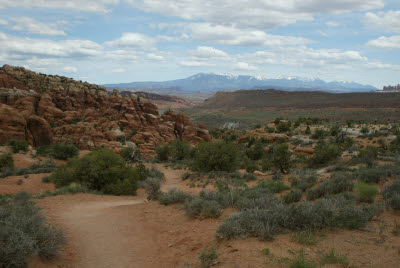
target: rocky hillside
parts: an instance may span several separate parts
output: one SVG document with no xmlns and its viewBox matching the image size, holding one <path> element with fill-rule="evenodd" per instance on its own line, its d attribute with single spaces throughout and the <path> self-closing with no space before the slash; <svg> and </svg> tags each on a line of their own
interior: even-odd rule
<svg viewBox="0 0 400 268">
<path fill-rule="evenodd" d="M 175 108 L 191 108 L 195 106 L 195 104 L 185 99 L 175 96 L 164 95 L 146 92 L 138 91 L 140 92 L 122 91 L 120 94 L 123 96 L 129 96 L 133 94 L 137 95 L 137 96 L 145 98 L 150 101 L 156 104 L 157 104 L 158 108 L 162 109 Z"/>
<path fill-rule="evenodd" d="M 293 92 L 274 90 L 242 90 L 231 92 L 219 92 L 214 96 L 206 100 L 198 107 L 205 108 L 237 108 L 241 107 L 248 108 L 296 108 L 300 109 L 313 108 L 326 108 L 330 107 L 353 108 L 400 108 L 400 93 L 394 93 L 363 92 L 357 93 L 337 93 L 315 92 Z"/>
<path fill-rule="evenodd" d="M 205 140 L 210 140 L 210 135 L 205 127 L 192 124 L 187 116 L 183 114 L 175 114 L 170 111 L 160 115 L 156 105 L 149 101 L 134 94 L 124 97 L 115 90 L 110 96 L 104 87 L 84 82 L 79 82 L 69 78 L 35 73 L 24 68 L 5 65 L 0 70 L 0 143 L 4 143 L 9 139 L 21 139 L 28 140 L 32 145 L 37 146 L 55 143 L 61 143 L 74 144 L 81 149 L 90 149 L 100 147 L 106 147 L 118 151 L 128 142 L 135 142 L 144 154 L 150 154 L 158 144 L 172 141 L 177 137 L 194 143 Z"/>
</svg>

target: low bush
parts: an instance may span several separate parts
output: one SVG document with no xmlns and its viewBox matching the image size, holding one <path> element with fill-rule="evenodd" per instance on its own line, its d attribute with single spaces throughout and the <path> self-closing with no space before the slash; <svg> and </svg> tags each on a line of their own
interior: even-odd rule
<svg viewBox="0 0 400 268">
<path fill-rule="evenodd" d="M 249 173 L 247 172 L 243 174 L 242 179 L 247 182 L 249 181 L 253 181 L 257 179 L 255 175 L 253 173 Z"/>
<path fill-rule="evenodd" d="M 56 159 L 66 160 L 69 158 L 77 157 L 78 155 L 78 149 L 77 147 L 73 145 L 59 144 L 55 144 L 52 148 L 52 156 Z"/>
<path fill-rule="evenodd" d="M 321 142 L 316 145 L 314 154 L 310 159 L 310 163 L 313 165 L 321 165 L 326 164 L 340 157 L 342 153 L 341 149 L 338 145 L 326 143 L 325 142 Z"/>
<path fill-rule="evenodd" d="M 329 180 L 325 180 L 317 187 L 313 189 L 308 189 L 306 192 L 308 201 L 309 200 L 314 200 L 321 197 L 332 194 L 336 194 L 348 191 L 351 191 L 353 188 L 353 184 L 351 176 L 348 174 L 339 172 L 332 175 Z"/>
<path fill-rule="evenodd" d="M 56 168 L 54 161 L 49 159 L 44 161 L 39 161 L 31 165 L 30 167 L 17 170 L 11 170 L 7 169 L 0 173 L 0 178 L 6 177 L 9 176 L 18 176 L 22 175 L 31 174 L 49 173 L 53 172 Z"/>
<path fill-rule="evenodd" d="M 377 159 L 378 159 L 378 148 L 373 146 L 368 146 L 364 149 L 360 149 L 359 151 L 358 158 L 359 160 L 367 165 L 367 167 L 372 167 Z"/>
<path fill-rule="evenodd" d="M 287 204 L 294 203 L 300 201 L 302 197 L 303 193 L 303 191 L 301 190 L 296 190 L 292 191 L 283 195 L 282 198 L 283 201 Z"/>
<path fill-rule="evenodd" d="M 13 170 L 14 168 L 14 163 L 13 159 L 12 154 L 1 154 L 0 157 L 0 172 L 2 172 L 6 170 Z"/>
<path fill-rule="evenodd" d="M 396 180 L 385 187 L 382 192 L 383 197 L 386 204 L 388 206 L 395 210 L 400 210 L 400 180 Z"/>
<path fill-rule="evenodd" d="M 360 168 L 355 171 L 354 174 L 356 178 L 366 183 L 379 183 L 385 181 L 388 177 L 394 178 L 398 178 L 400 175 L 400 166 L 398 165 L 383 165 L 381 166 L 377 166 L 368 168 L 368 167 L 364 168 Z"/>
<path fill-rule="evenodd" d="M 262 180 L 258 182 L 257 187 L 267 189 L 273 193 L 279 193 L 285 190 L 289 189 L 289 187 L 282 181 L 264 180 Z"/>
<path fill-rule="evenodd" d="M 355 192 L 358 199 L 358 201 L 362 202 L 373 203 L 375 199 L 375 198 L 379 192 L 377 188 L 375 186 L 371 185 L 361 182 L 360 182 L 355 185 Z"/>
<path fill-rule="evenodd" d="M 190 178 L 191 177 L 191 173 L 190 172 L 186 172 L 182 174 L 182 180 L 186 180 Z"/>
<path fill-rule="evenodd" d="M 23 140 L 17 140 L 11 139 L 13 140 L 9 140 L 6 144 L 12 148 L 13 152 L 14 153 L 18 153 L 20 151 L 27 151 L 29 144 L 27 141 Z"/>
<path fill-rule="evenodd" d="M 34 202 L 31 202 L 30 195 L 25 192 L 21 192 L 13 197 L 8 198 L 8 201 L 0 203 L 0 267 L 26 267 L 28 260 L 38 256 L 46 260 L 51 259 L 56 256 L 65 244 L 65 239 L 62 230 L 47 224 L 44 217 L 40 212 L 39 208 L 35 207 Z"/>
<path fill-rule="evenodd" d="M 315 185 L 318 179 L 316 175 L 312 172 L 306 171 L 297 171 L 296 173 L 292 174 L 289 180 L 291 182 L 291 186 L 295 188 L 300 190 L 305 191 Z"/>
<path fill-rule="evenodd" d="M 191 198 L 191 197 L 189 194 L 185 193 L 181 190 L 176 188 L 172 188 L 174 189 L 169 189 L 168 192 L 160 194 L 158 198 L 160 204 L 166 205 L 178 203 L 183 203 L 187 200 Z"/>
<path fill-rule="evenodd" d="M 141 153 L 140 155 L 140 150 L 135 146 L 128 146 L 122 150 L 120 154 L 123 159 L 127 162 L 131 162 L 140 159 Z"/>
<path fill-rule="evenodd" d="M 262 240 L 272 240 L 276 234 L 280 233 L 285 229 L 297 231 L 307 230 L 316 231 L 316 230 L 342 228 L 347 229 L 358 229 L 364 227 L 368 221 L 378 214 L 382 212 L 382 208 L 376 205 L 366 206 L 356 206 L 353 201 L 337 195 L 336 197 L 324 198 L 314 202 L 306 201 L 289 205 L 285 205 L 282 203 L 273 203 L 269 208 L 263 209 L 254 209 L 244 210 L 238 213 L 233 214 L 224 220 L 217 230 L 217 239 L 230 239 L 240 237 L 246 237 L 250 236 L 257 237 Z"/>
<path fill-rule="evenodd" d="M 254 161 L 259 160 L 263 157 L 264 153 L 264 147 L 262 143 L 261 142 L 257 142 L 254 146 L 246 151 L 248 158 Z"/>
<path fill-rule="evenodd" d="M 156 178 L 150 177 L 143 182 L 143 186 L 148 196 L 147 197 L 148 200 L 154 200 L 158 199 L 161 194 L 160 187 L 161 189 L 161 180 L 160 180 Z"/>
<path fill-rule="evenodd" d="M 216 201 L 212 200 L 205 200 L 198 197 L 194 197 L 186 202 L 184 206 L 184 208 L 187 214 L 191 217 L 215 218 L 218 218 L 222 213 L 220 205 Z"/>
<path fill-rule="evenodd" d="M 328 253 L 324 253 L 321 258 L 320 261 L 321 265 L 323 266 L 327 264 L 340 264 L 341 266 L 346 268 L 349 267 L 350 263 L 347 256 L 339 253 L 334 249 L 332 248 Z"/>
<path fill-rule="evenodd" d="M 237 169 L 238 166 L 239 150 L 236 144 L 219 141 L 215 142 L 200 142 L 197 147 L 194 156 L 193 168 L 194 170 L 210 172 L 211 171 L 226 171 L 231 172 Z"/>
<path fill-rule="evenodd" d="M 311 138 L 314 139 L 324 139 L 327 135 L 328 137 L 328 131 L 321 129 L 316 129 L 312 135 Z"/>
<path fill-rule="evenodd" d="M 157 156 L 157 160 L 161 162 L 163 162 L 168 161 L 169 157 L 169 145 L 167 144 L 163 144 L 165 145 L 160 145 L 155 148 L 155 149 Z"/>
<path fill-rule="evenodd" d="M 200 263 L 200 268 L 207 268 L 212 266 L 215 265 L 218 259 L 218 254 L 217 254 L 215 246 L 211 246 L 211 247 L 203 249 L 199 257 L 201 264 Z"/>
<path fill-rule="evenodd" d="M 258 170 L 258 166 L 255 164 L 248 164 L 246 168 L 246 172 L 248 173 L 252 173 L 257 170 Z"/>
<path fill-rule="evenodd" d="M 50 180 L 54 182 L 57 188 L 58 187 L 66 186 L 74 182 L 81 184 L 92 190 L 100 191 L 106 194 L 127 195 L 136 195 L 137 183 L 140 178 L 140 170 L 126 165 L 124 160 L 122 158 L 111 151 L 106 149 L 99 149 L 94 151 L 93 151 L 81 158 L 73 158 L 68 160 L 67 164 L 58 167 L 54 173 L 50 176 Z"/>
<path fill-rule="evenodd" d="M 191 153 L 192 149 L 189 143 L 189 142 L 181 140 L 182 139 L 175 139 L 170 145 L 170 147 L 169 152 L 172 157 L 174 161 L 187 159 L 191 158 Z"/>
</svg>

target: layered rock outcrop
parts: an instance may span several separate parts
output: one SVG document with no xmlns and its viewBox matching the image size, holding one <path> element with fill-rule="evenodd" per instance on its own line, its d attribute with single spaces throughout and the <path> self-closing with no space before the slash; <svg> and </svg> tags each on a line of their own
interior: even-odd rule
<svg viewBox="0 0 400 268">
<path fill-rule="evenodd" d="M 104 87 L 83 82 L 79 82 L 65 77 L 38 74 L 20 67 L 5 65 L 0 71 L 0 125 L 1 129 L 0 136 L 1 141 L 14 138 L 25 139 L 35 146 L 53 143 L 63 143 L 74 144 L 82 149 L 91 149 L 99 147 L 106 147 L 118 151 L 122 148 L 124 143 L 128 141 L 136 143 L 144 155 L 151 154 L 157 145 L 179 138 L 195 143 L 210 140 L 211 138 L 206 127 L 193 124 L 185 114 L 178 114 L 168 111 L 160 116 L 157 106 L 146 99 L 133 95 L 122 97 L 116 90 L 110 95 Z"/>
</svg>

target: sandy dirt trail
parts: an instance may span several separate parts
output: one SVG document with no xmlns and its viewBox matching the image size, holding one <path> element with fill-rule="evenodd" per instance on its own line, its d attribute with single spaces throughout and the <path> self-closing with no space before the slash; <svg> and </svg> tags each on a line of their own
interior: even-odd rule
<svg viewBox="0 0 400 268">
<path fill-rule="evenodd" d="M 138 217 L 138 214 L 146 214 L 143 208 L 150 204 L 146 199 L 146 195 L 143 190 L 139 190 L 137 196 L 133 197 L 103 196 L 80 194 L 69 196 L 57 196 L 37 201 L 50 221 L 55 221 L 66 230 L 68 244 L 63 255 L 64 260 L 57 260 L 56 263 L 44 264 L 36 260 L 29 266 L 34 267 L 42 267 L 46 266 L 53 267 L 97 267 L 170 267 L 162 265 L 155 257 L 162 246 L 158 238 L 160 234 L 155 225 L 153 229 L 142 215 Z M 184 171 L 176 171 L 167 169 L 160 165 L 156 164 L 154 166 L 165 174 L 162 190 L 166 191 L 170 188 L 182 186 L 181 174 Z M 70 255 L 66 259 L 65 255 Z"/>
</svg>

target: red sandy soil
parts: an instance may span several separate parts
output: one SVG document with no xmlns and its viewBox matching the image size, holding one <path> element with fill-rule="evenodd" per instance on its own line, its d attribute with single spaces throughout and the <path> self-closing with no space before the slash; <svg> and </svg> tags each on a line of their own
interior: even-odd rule
<svg viewBox="0 0 400 268">
<path fill-rule="evenodd" d="M 155 201 L 147 202 L 144 190 L 139 190 L 137 196 L 127 197 L 86 194 L 64 195 L 48 197 L 34 201 L 43 209 L 49 223 L 62 227 L 65 231 L 68 242 L 58 258 L 51 262 L 43 262 L 37 258 L 30 263 L 30 268 L 45 267 L 155 267 L 184 267 L 186 262 L 194 267 L 200 266 L 198 256 L 204 247 L 216 244 L 219 257 L 216 267 L 287 267 L 282 258 L 294 259 L 294 253 L 303 248 L 307 258 L 317 261 L 323 252 L 327 252 L 332 248 L 347 255 L 353 267 L 399 267 L 400 259 L 400 236 L 393 236 L 392 231 L 396 222 L 400 223 L 400 216 L 391 212 L 386 212 L 372 222 L 363 230 L 352 231 L 346 230 L 331 231 L 323 233 L 318 244 L 313 246 L 305 246 L 292 241 L 291 234 L 278 235 L 274 241 L 260 241 L 254 238 L 219 241 L 215 240 L 215 231 L 223 219 L 234 211 L 230 209 L 226 210 L 220 219 L 190 219 L 179 205 L 164 206 Z M 22 185 L 17 185 L 16 181 L 19 176 L 0 179 L 0 193 L 15 193 L 23 188 L 33 193 L 44 190 L 43 187 L 54 187 L 50 184 L 43 184 L 39 178 L 48 174 L 29 175 Z M 199 192 L 200 188 L 190 188 L 187 181 L 181 181 L 181 176 L 185 171 L 168 169 L 156 163 L 157 168 L 164 172 L 165 176 L 162 189 L 164 191 L 176 187 L 193 194 Z M 271 253 L 267 256 L 261 252 L 267 247 Z"/>
<path fill-rule="evenodd" d="M 29 174 L 27 178 L 24 177 L 24 175 L 18 176 L 11 176 L 1 179 L 0 180 L 0 194 L 13 194 L 17 193 L 21 191 L 26 191 L 34 195 L 46 192 L 47 191 L 54 191 L 55 187 L 52 183 L 45 183 L 41 182 L 42 178 L 51 174 L 49 173 L 44 173 L 42 174 Z M 17 183 L 20 180 L 24 181 L 19 186 Z"/>
</svg>

